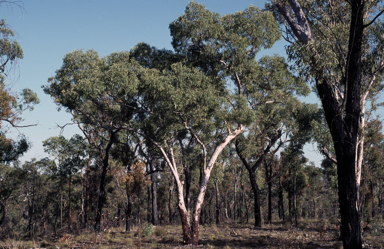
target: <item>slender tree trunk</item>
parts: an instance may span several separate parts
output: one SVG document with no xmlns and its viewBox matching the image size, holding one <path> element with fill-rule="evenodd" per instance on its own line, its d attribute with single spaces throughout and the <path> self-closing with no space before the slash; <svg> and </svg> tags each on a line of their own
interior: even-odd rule
<svg viewBox="0 0 384 249">
<path fill-rule="evenodd" d="M 106 176 L 109 163 L 109 152 L 113 143 L 114 143 L 115 137 L 115 136 L 118 131 L 114 131 L 110 132 L 110 138 L 105 150 L 105 154 L 103 159 L 103 163 L 102 172 L 100 180 L 99 193 L 97 206 L 95 224 L 95 230 L 100 233 L 101 226 L 102 208 L 105 202 L 106 196 L 105 190 L 106 182 Z"/>
<path fill-rule="evenodd" d="M 211 172 L 219 155 L 229 142 L 234 139 L 240 134 L 244 132 L 242 125 L 239 125 L 237 129 L 229 134 L 222 143 L 216 146 L 207 164 L 207 150 L 205 145 L 200 140 L 197 135 L 190 129 L 191 134 L 201 146 L 202 150 L 202 163 L 200 167 L 200 175 L 199 190 L 193 215 L 190 219 L 189 213 L 185 204 L 183 186 L 182 182 L 180 180 L 174 157 L 173 147 L 170 142 L 168 147 L 169 151 L 169 155 L 165 152 L 164 148 L 152 140 L 157 147 L 162 153 L 164 157 L 171 169 L 172 174 L 176 182 L 176 186 L 178 199 L 178 206 L 182 224 L 183 238 L 183 242 L 186 244 L 198 245 L 199 228 L 199 224 L 202 206 L 203 204 L 206 191 Z"/>
<path fill-rule="evenodd" d="M 86 176 L 86 193 L 84 207 L 84 219 L 83 228 L 87 228 L 88 224 L 88 219 L 90 198 L 90 173 L 91 169 L 90 168 L 92 155 L 90 153 L 89 159 L 87 164 L 86 173 L 85 178 Z"/>
<path fill-rule="evenodd" d="M 296 177 L 294 177 L 293 182 L 293 207 L 295 219 L 295 224 L 296 228 L 298 226 L 297 219 L 297 203 L 296 188 Z"/>
<path fill-rule="evenodd" d="M 151 220 L 151 193 L 150 186 L 147 186 L 147 222 L 149 223 L 153 222 Z"/>
<path fill-rule="evenodd" d="M 285 220 L 284 205 L 283 193 L 283 189 L 281 185 L 280 179 L 279 177 L 279 181 L 278 196 L 278 200 L 279 214 L 279 218 L 283 220 Z"/>
<path fill-rule="evenodd" d="M 261 228 L 261 217 L 260 198 L 260 191 L 256 181 L 255 171 L 254 173 L 252 170 L 249 170 L 250 180 L 254 197 L 254 209 L 255 223 L 255 227 Z"/>
<path fill-rule="evenodd" d="M 62 178 L 61 176 L 60 192 L 60 229 L 64 228 L 63 227 L 63 187 Z"/>
<path fill-rule="evenodd" d="M 234 199 L 233 218 L 236 223 L 237 217 L 237 179 L 236 168 L 233 172 L 234 176 Z"/>
<path fill-rule="evenodd" d="M 72 174 L 70 173 L 69 181 L 68 186 L 69 186 L 68 197 L 68 230 L 70 231 L 72 230 L 71 211 L 71 184 Z"/>
<path fill-rule="evenodd" d="M 174 180 L 172 176 L 170 180 L 169 193 L 168 207 L 169 213 L 169 223 L 172 224 L 173 224 L 173 201 L 172 203 L 173 197 L 174 181 Z"/>
<path fill-rule="evenodd" d="M 220 222 L 220 216 L 219 218 L 220 212 L 220 205 L 219 194 L 218 181 L 215 181 L 215 185 L 216 203 L 215 208 L 216 224 L 219 224 Z"/>
<path fill-rule="evenodd" d="M 125 209 L 125 220 L 126 230 L 128 233 L 131 229 L 131 219 L 132 209 L 132 205 L 133 199 L 132 201 L 132 196 L 128 196 L 128 201 L 127 205 Z"/>
<path fill-rule="evenodd" d="M 293 203 L 292 190 L 293 189 L 289 188 L 288 193 L 288 211 L 289 209 L 288 218 L 290 223 L 292 224 L 293 220 L 292 222 L 293 216 Z"/>
<path fill-rule="evenodd" d="M 0 227 L 5 220 L 6 216 L 6 212 L 7 200 L 3 203 L 5 204 L 0 204 L 0 210 L 3 212 L 1 212 L 2 214 L 0 220 Z"/>
<path fill-rule="evenodd" d="M 271 224 L 272 218 L 272 162 L 268 163 L 265 162 L 265 167 L 266 177 L 268 188 L 268 224 Z M 272 159 L 273 161 L 273 156 Z"/>
<path fill-rule="evenodd" d="M 157 173 L 152 173 L 151 176 L 152 185 L 151 183 L 152 197 L 152 221 L 153 225 L 158 225 L 159 223 L 158 215 L 157 196 L 157 182 L 156 184 Z M 153 163 L 151 163 L 151 171 L 153 172 L 155 169 Z"/>
<path fill-rule="evenodd" d="M 371 213 L 373 219 L 375 216 L 375 204 L 374 206 L 375 200 L 374 195 L 373 180 L 373 175 L 372 177 L 370 186 L 371 194 L 371 204 L 372 206 Z"/>
</svg>

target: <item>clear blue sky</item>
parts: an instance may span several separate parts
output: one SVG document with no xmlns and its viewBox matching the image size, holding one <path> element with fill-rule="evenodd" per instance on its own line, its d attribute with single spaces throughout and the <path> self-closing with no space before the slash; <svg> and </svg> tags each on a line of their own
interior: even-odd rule
<svg viewBox="0 0 384 249">
<path fill-rule="evenodd" d="M 23 48 L 24 56 L 14 74 L 19 77 L 13 89 L 19 91 L 24 88 L 29 88 L 36 92 L 41 101 L 34 111 L 21 116 L 26 120 L 21 124 L 31 124 L 38 123 L 37 126 L 12 131 L 11 137 L 17 137 L 20 130 L 32 143 L 32 147 L 20 160 L 24 161 L 33 158 L 40 159 L 48 155 L 43 152 L 42 141 L 52 136 L 59 136 L 61 131 L 57 126 L 69 123 L 71 118 L 69 114 L 62 111 L 58 112 L 57 107 L 49 96 L 43 93 L 41 86 L 47 84 L 47 79 L 55 75 L 55 71 L 61 67 L 63 58 L 65 54 L 77 49 L 87 50 L 92 49 L 98 52 L 101 57 L 116 51 L 129 50 L 139 42 L 146 42 L 154 47 L 172 49 L 170 33 L 168 28 L 169 24 L 184 12 L 189 0 L 57 0 L 24 0 L 22 9 L 14 5 L 1 5 L 0 10 L 1 16 L 17 34 L 17 39 Z M 252 4 L 263 9 L 265 1 L 257 0 L 219 0 L 200 0 L 209 10 L 223 14 L 232 13 L 243 10 Z M 285 56 L 284 42 L 280 41 L 270 50 L 264 51 L 257 56 L 259 59 L 262 55 L 278 53 Z M 306 149 L 306 156 L 319 166 L 321 157 L 314 152 L 315 148 L 310 144 Z M 75 133 L 81 133 L 76 126 L 67 126 L 62 134 L 69 139 Z M 306 102 L 316 102 L 317 100 L 312 96 Z"/>
</svg>

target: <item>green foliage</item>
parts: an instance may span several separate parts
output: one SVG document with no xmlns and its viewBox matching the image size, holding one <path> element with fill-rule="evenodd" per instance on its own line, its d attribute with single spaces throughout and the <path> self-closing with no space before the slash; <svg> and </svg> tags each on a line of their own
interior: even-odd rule
<svg viewBox="0 0 384 249">
<path fill-rule="evenodd" d="M 376 217 L 371 224 L 371 229 L 373 234 L 378 236 L 382 234 L 383 228 L 383 221 L 381 217 Z"/>
<path fill-rule="evenodd" d="M 186 63 L 199 68 L 199 70 L 218 79 L 224 79 L 230 94 L 227 98 L 231 113 L 228 117 L 222 119 L 248 125 L 252 124 L 258 116 L 250 110 L 270 101 L 277 101 L 293 94 L 308 94 L 308 89 L 303 82 L 290 73 L 283 58 L 276 55 L 263 57 L 258 63 L 254 58 L 261 48 L 270 48 L 281 36 L 277 24 L 270 12 L 265 12 L 253 6 L 248 7 L 245 11 L 238 12 L 222 16 L 217 13 L 210 12 L 202 5 L 192 1 L 187 7 L 185 13 L 169 25 L 173 39 L 172 44 L 176 52 L 185 57 Z"/>
<path fill-rule="evenodd" d="M 80 135 L 76 134 L 72 138 L 68 140 L 64 136 L 53 137 L 46 139 L 43 143 L 44 151 L 48 153 L 54 157 L 54 160 L 57 160 L 57 168 L 51 168 L 49 169 L 52 173 L 57 175 L 64 176 L 76 173 L 80 168 L 84 166 L 83 159 L 85 156 L 85 150 L 84 139 Z"/>
<path fill-rule="evenodd" d="M 19 96 L 11 92 L 11 89 L 7 89 L 6 86 L 5 78 L 16 61 L 23 58 L 23 52 L 18 42 L 14 40 L 15 33 L 6 25 L 4 18 L 0 22 L 0 163 L 8 163 L 16 160 L 27 151 L 30 145 L 29 144 L 25 137 L 21 137 L 19 141 L 15 141 L 5 138 L 9 128 L 4 124 L 8 124 L 11 127 L 17 127 L 19 122 L 22 120 L 21 113 L 26 110 L 33 110 L 33 105 L 39 103 L 39 100 L 36 94 L 29 89 L 23 89 Z"/>
<path fill-rule="evenodd" d="M 153 229 L 153 225 L 149 223 L 145 223 L 142 227 L 142 234 L 144 237 L 148 237 L 152 235 L 154 231 Z"/>
<path fill-rule="evenodd" d="M 1 74 L 7 72 L 7 68 L 6 68 L 9 63 L 7 62 L 12 62 L 23 58 L 23 52 L 18 42 L 14 40 L 15 33 L 7 26 L 4 19 L 3 18 L 0 22 L 0 65 L 1 81 L 3 84 L 4 76 Z"/>
</svg>

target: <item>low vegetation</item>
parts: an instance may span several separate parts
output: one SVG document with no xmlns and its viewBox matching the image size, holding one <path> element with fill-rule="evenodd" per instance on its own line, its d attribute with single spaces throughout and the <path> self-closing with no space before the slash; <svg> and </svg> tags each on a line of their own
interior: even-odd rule
<svg viewBox="0 0 384 249">
<path fill-rule="evenodd" d="M 264 224 L 262 229 L 255 229 L 251 222 L 246 224 L 230 222 L 225 222 L 220 225 L 209 225 L 201 226 L 199 245 L 193 248 L 223 248 L 227 249 L 232 248 L 343 248 L 342 243 L 339 239 L 340 234 L 338 224 L 331 223 L 327 220 L 303 220 L 299 220 L 297 228 L 293 226 L 288 222 L 274 222 L 271 224 Z M 124 227 L 111 227 L 98 234 L 89 230 L 85 230 L 78 234 L 75 233 L 71 234 L 59 231 L 56 235 L 42 236 L 38 236 L 34 239 L 30 240 L 23 240 L 20 238 L 10 238 L 0 241 L 0 248 L 111 248 L 186 248 L 192 246 L 185 246 L 182 244 L 181 225 L 177 225 L 153 226 L 146 224 L 141 228 L 137 226 L 133 227 L 131 232 L 125 232 Z M 365 229 L 364 236 L 366 248 L 382 248 L 384 245 L 384 238 L 382 235 L 383 221 L 375 223 L 376 228 L 369 226 Z"/>
</svg>

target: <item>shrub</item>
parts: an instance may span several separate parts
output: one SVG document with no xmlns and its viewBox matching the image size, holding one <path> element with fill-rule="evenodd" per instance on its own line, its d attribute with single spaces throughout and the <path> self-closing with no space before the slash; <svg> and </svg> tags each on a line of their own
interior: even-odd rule
<svg viewBox="0 0 384 249">
<path fill-rule="evenodd" d="M 164 237 L 166 235 L 167 231 L 164 227 L 159 227 L 159 226 L 155 228 L 155 232 L 154 230 L 156 236 L 159 236 Z"/>
<path fill-rule="evenodd" d="M 124 244 L 128 246 L 132 246 L 133 244 L 133 240 L 130 238 L 126 238 Z"/>
<path fill-rule="evenodd" d="M 153 225 L 148 223 L 145 223 L 142 227 L 142 235 L 145 237 L 151 236 L 153 233 Z"/>
<path fill-rule="evenodd" d="M 382 231 L 382 228 L 381 224 L 377 222 L 373 222 L 371 226 L 372 228 L 372 233 L 375 235 L 380 235 Z"/>
</svg>

